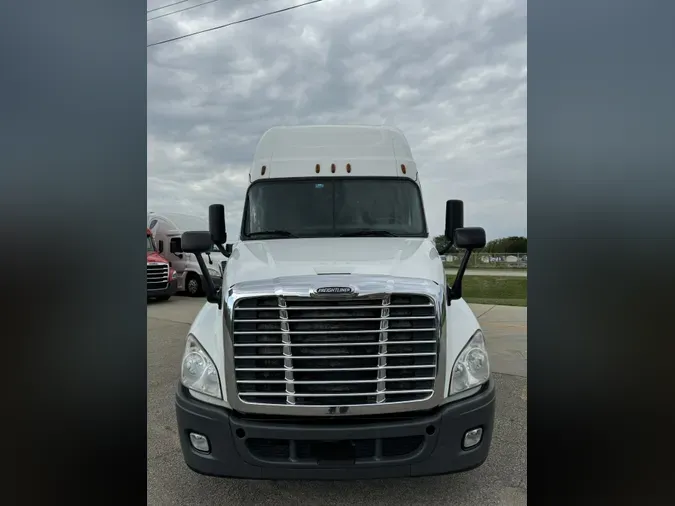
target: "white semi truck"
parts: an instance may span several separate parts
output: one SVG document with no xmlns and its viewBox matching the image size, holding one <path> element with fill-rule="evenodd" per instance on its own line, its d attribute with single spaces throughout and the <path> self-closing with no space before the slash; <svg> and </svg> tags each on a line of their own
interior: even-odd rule
<svg viewBox="0 0 675 506">
<path fill-rule="evenodd" d="M 196 254 L 207 284 L 207 301 L 193 323 L 187 336 L 176 400 L 178 431 L 185 462 L 195 472 L 216 476 L 271 479 L 354 479 L 443 474 L 473 469 L 485 462 L 491 443 L 496 395 L 483 334 L 474 314 L 462 298 L 462 277 L 472 250 L 485 245 L 485 230 L 463 227 L 463 202 L 447 201 L 445 236 L 465 253 L 455 281 L 448 286 L 440 256 L 429 236 L 417 168 L 404 134 L 390 127 L 311 126 L 272 128 L 263 135 L 255 151 L 237 243 L 227 253 L 224 208 L 218 204 L 210 206 L 209 230 L 183 233 L 182 249 Z M 229 255 L 220 290 L 212 283 L 201 253 L 215 246 Z"/>
</svg>

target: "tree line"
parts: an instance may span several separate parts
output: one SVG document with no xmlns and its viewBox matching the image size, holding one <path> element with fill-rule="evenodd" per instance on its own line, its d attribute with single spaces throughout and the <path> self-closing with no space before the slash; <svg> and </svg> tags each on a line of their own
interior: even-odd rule
<svg viewBox="0 0 675 506">
<path fill-rule="evenodd" d="M 527 254 L 527 238 L 520 236 L 510 236 L 489 241 L 484 248 L 475 250 L 475 253 L 492 253 Z M 438 250 L 443 251 L 447 246 L 448 242 L 444 235 L 440 235 L 433 238 Z M 453 245 L 448 252 L 449 253 L 457 252 L 458 251 Z"/>
</svg>

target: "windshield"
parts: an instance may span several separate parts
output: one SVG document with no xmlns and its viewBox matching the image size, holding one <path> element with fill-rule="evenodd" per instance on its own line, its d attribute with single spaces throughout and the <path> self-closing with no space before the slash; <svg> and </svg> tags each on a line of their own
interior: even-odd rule
<svg viewBox="0 0 675 506">
<path fill-rule="evenodd" d="M 314 178 L 289 180 L 269 180 L 256 183 L 249 188 L 244 214 L 243 239 L 259 239 L 289 237 L 333 237 L 355 235 L 426 237 L 427 233 L 419 187 L 409 179 L 361 178 L 338 179 Z"/>
<path fill-rule="evenodd" d="M 153 240 L 151 236 L 146 236 L 146 242 L 147 252 L 152 252 L 156 251 Z"/>
</svg>

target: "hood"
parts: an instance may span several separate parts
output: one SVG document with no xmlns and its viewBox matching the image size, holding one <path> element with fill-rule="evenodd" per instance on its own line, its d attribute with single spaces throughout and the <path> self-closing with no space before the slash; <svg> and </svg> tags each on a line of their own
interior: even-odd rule
<svg viewBox="0 0 675 506">
<path fill-rule="evenodd" d="M 242 282 L 290 276 L 315 275 L 327 274 L 384 275 L 432 280 L 439 283 L 444 283 L 444 271 L 442 263 L 433 242 L 427 239 L 415 238 L 361 238 L 350 238 L 277 239 L 273 240 L 240 242 L 236 244 L 227 264 L 227 278 L 226 282 L 229 286 Z"/>
<path fill-rule="evenodd" d="M 168 261 L 158 253 L 156 252 L 148 252 L 147 255 L 146 262 L 148 263 L 153 262 L 164 263 L 168 263 Z"/>
</svg>

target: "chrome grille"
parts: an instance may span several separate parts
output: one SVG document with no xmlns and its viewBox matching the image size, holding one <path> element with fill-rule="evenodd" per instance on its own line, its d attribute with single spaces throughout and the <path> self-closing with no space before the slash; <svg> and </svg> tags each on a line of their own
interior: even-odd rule
<svg viewBox="0 0 675 506">
<path fill-rule="evenodd" d="M 161 263 L 156 263 L 152 264 L 147 264 L 146 270 L 147 272 L 147 290 L 154 290 L 163 289 L 167 287 L 169 279 L 169 268 L 167 264 Z"/>
<path fill-rule="evenodd" d="M 317 406 L 348 405 L 365 405 L 426 400 L 434 394 L 438 348 L 435 306 L 427 295 L 391 294 L 383 298 L 325 299 L 271 296 L 240 299 L 234 307 L 233 331 L 234 367 L 238 394 L 241 401 L 260 404 Z"/>
</svg>

